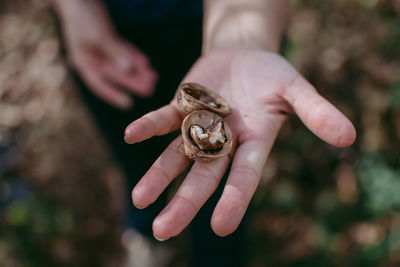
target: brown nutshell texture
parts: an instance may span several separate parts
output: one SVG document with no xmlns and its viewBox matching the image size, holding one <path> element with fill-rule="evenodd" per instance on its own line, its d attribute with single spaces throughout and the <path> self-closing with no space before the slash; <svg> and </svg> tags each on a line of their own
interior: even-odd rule
<svg viewBox="0 0 400 267">
<path fill-rule="evenodd" d="M 179 86 L 177 93 L 177 98 L 178 106 L 181 112 L 186 115 L 196 110 L 208 110 L 218 114 L 222 117 L 225 117 L 231 114 L 231 107 L 225 99 L 215 92 L 201 85 L 194 83 L 184 83 Z"/>
</svg>

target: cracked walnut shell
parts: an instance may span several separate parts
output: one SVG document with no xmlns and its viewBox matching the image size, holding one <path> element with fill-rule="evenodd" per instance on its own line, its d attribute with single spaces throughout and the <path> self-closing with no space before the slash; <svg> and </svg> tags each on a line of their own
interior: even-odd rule
<svg viewBox="0 0 400 267">
<path fill-rule="evenodd" d="M 192 159 L 210 160 L 211 159 L 223 156 L 229 153 L 232 147 L 232 133 L 228 125 L 224 122 L 222 117 L 215 113 L 205 110 L 196 110 L 186 116 L 181 127 L 185 152 L 188 157 Z"/>
<path fill-rule="evenodd" d="M 222 97 L 214 91 L 210 90 L 203 86 L 195 83 L 184 83 L 179 86 L 177 93 L 177 100 L 180 111 L 186 115 L 196 110 L 208 110 L 218 114 L 222 117 L 225 117 L 231 114 L 231 108 L 227 101 Z"/>
</svg>

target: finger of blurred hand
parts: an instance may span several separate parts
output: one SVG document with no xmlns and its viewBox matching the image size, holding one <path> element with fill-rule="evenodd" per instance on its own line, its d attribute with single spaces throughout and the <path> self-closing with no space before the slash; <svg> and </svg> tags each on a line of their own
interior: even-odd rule
<svg viewBox="0 0 400 267">
<path fill-rule="evenodd" d="M 184 152 L 182 138 L 180 135 L 168 146 L 151 167 L 134 188 L 132 191 L 132 200 L 135 206 L 139 208 L 144 208 L 154 202 L 170 183 L 175 178 L 187 168 L 191 161 Z"/>
<path fill-rule="evenodd" d="M 130 108 L 133 103 L 131 98 L 128 94 L 123 92 L 109 84 L 99 74 L 92 70 L 87 68 L 79 68 L 79 71 L 83 79 L 87 84 L 91 91 L 100 98 L 111 105 L 119 109 L 125 110 Z"/>
<path fill-rule="evenodd" d="M 170 104 L 157 110 L 150 112 L 138 119 L 131 123 L 126 129 L 124 138 L 126 142 L 131 144 L 145 140 L 150 138 L 156 135 L 163 135 L 171 132 L 176 130 L 180 128 L 183 116 L 174 105 Z"/>
<path fill-rule="evenodd" d="M 141 51 L 132 44 L 122 40 L 115 41 L 115 47 L 112 51 L 116 66 L 121 72 L 130 73 L 128 72 L 147 73 L 156 74 L 156 71 L 151 67 L 150 62 L 146 54 Z"/>
<path fill-rule="evenodd" d="M 101 70 L 107 78 L 115 84 L 120 86 L 131 91 L 137 95 L 144 97 L 147 97 L 153 94 L 155 88 L 155 84 L 158 78 L 157 73 L 150 69 L 138 69 L 133 61 L 131 70 L 126 71 L 122 71 L 114 66 L 113 62 L 108 62 L 102 66 Z"/>
<path fill-rule="evenodd" d="M 115 41 L 116 47 L 113 51 L 115 56 L 117 65 L 121 70 L 125 70 L 130 68 L 131 64 L 131 62 L 135 62 L 139 68 L 147 68 L 150 66 L 150 62 L 148 58 L 145 53 L 142 52 L 133 45 L 127 42 L 122 40 Z"/>
<path fill-rule="evenodd" d="M 336 108 L 329 102 L 319 94 L 311 84 L 299 75 L 285 91 L 284 97 L 293 108 L 296 113 L 305 125 L 315 134 L 327 143 L 337 147 L 346 147 L 352 144 L 355 140 L 356 136 L 356 132 L 354 127 L 350 121 Z"/>
<path fill-rule="evenodd" d="M 160 240 L 164 240 L 177 235 L 187 226 L 197 213 L 201 207 L 216 189 L 229 164 L 229 156 L 225 156 L 209 162 L 196 161 L 179 189 L 171 201 L 155 219 L 153 223 L 153 233 L 156 239 Z"/>
<path fill-rule="evenodd" d="M 144 97 L 149 96 L 153 93 L 155 84 L 158 78 L 156 71 L 150 66 L 149 60 L 145 54 L 135 47 L 135 46 L 120 38 L 114 38 L 103 45 L 104 51 L 106 55 L 104 62 L 101 67 L 101 71 L 113 82 L 131 91 L 140 96 Z"/>
</svg>

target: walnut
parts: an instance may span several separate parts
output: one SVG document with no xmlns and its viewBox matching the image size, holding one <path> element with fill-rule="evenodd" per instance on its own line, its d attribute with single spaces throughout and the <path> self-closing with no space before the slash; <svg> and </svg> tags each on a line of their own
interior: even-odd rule
<svg viewBox="0 0 400 267">
<path fill-rule="evenodd" d="M 177 95 L 178 105 L 181 111 L 187 115 L 184 120 L 181 128 L 183 139 L 185 152 L 187 156 L 193 159 L 208 160 L 215 158 L 220 157 L 229 153 L 232 147 L 232 133 L 229 127 L 223 118 L 231 113 L 231 109 L 226 100 L 214 92 L 200 85 L 192 83 L 187 83 L 180 86 Z"/>
<path fill-rule="evenodd" d="M 205 129 L 201 126 L 196 124 L 190 126 L 190 136 L 195 144 L 202 150 L 217 151 L 222 150 L 223 146 L 227 139 L 225 134 L 225 130 L 223 126 L 223 122 L 220 121 L 211 125 L 209 129 Z"/>
<path fill-rule="evenodd" d="M 196 110 L 208 110 L 218 114 L 223 117 L 225 117 L 231 114 L 231 108 L 225 99 L 215 92 L 210 90 L 205 87 L 195 83 L 182 83 L 178 89 L 177 94 L 178 106 L 181 112 L 186 115 Z"/>
</svg>

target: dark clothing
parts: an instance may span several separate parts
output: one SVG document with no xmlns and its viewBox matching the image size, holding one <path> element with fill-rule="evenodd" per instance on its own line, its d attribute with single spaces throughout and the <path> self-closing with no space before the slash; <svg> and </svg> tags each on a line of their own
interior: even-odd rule
<svg viewBox="0 0 400 267">
<path fill-rule="evenodd" d="M 170 102 L 179 84 L 192 65 L 200 55 L 202 26 L 201 7 L 190 16 L 180 17 L 175 15 L 183 13 L 176 7 L 181 7 L 187 11 L 200 1 L 156 1 L 145 0 L 141 1 L 107 0 L 112 17 L 121 36 L 132 43 L 148 56 L 154 69 L 158 72 L 159 78 L 155 93 L 152 97 L 148 98 L 135 97 L 133 110 L 121 111 L 112 107 L 91 93 L 77 75 L 76 76 L 84 100 L 87 104 L 93 115 L 98 126 L 108 141 L 127 178 L 127 196 L 130 200 L 130 192 L 134 186 L 170 142 L 179 133 L 158 137 L 154 137 L 149 140 L 132 145 L 126 144 L 123 139 L 124 129 L 129 123 L 143 115 Z M 212 231 L 210 225 L 211 214 L 222 191 L 225 179 L 220 185 L 217 191 L 200 211 L 190 225 L 193 239 L 192 246 L 192 266 L 240 266 L 241 246 L 243 234 L 241 230 L 226 238 L 219 238 Z M 166 194 L 164 193 L 156 202 L 146 209 L 138 210 L 129 202 L 127 221 L 127 226 L 132 227 L 150 237 L 152 233 L 151 225 L 153 220 L 166 204 Z M 158 11 L 149 11 L 155 9 L 155 2 L 163 7 Z M 148 16 L 139 13 L 149 7 Z M 129 19 L 130 14 L 138 15 L 135 19 Z M 139 9 L 135 9 L 137 3 Z"/>
<path fill-rule="evenodd" d="M 200 56 L 201 33 L 200 20 L 193 20 L 185 23 L 189 30 L 182 29 L 176 25 L 170 25 L 170 31 L 167 27 L 151 23 L 118 27 L 120 34 L 127 40 L 131 42 L 148 56 L 154 69 L 158 72 L 159 78 L 154 95 L 149 98 L 135 97 L 133 110 L 123 111 L 114 108 L 95 96 L 77 76 L 81 90 L 83 98 L 94 117 L 100 129 L 110 144 L 116 158 L 121 165 L 128 181 L 127 190 L 128 194 L 134 186 L 166 147 L 173 139 L 174 135 L 160 136 L 132 145 L 125 144 L 123 137 L 124 130 L 128 124 L 145 114 L 170 102 L 180 82 L 192 64 Z M 165 204 L 165 196 L 145 210 L 135 211 L 130 201 L 129 206 L 134 212 L 128 222 L 134 225 L 138 230 L 150 236 L 152 235 L 151 223 L 155 215 Z M 166 38 L 170 32 L 176 35 L 172 40 Z M 194 45 L 186 45 L 187 42 Z M 140 219 L 135 218 L 140 215 Z"/>
<path fill-rule="evenodd" d="M 158 22 L 168 20 L 170 21 L 175 20 L 185 20 L 192 17 L 201 15 L 202 11 L 202 0 L 106 0 L 104 1 L 107 6 L 110 13 L 117 19 L 117 23 L 129 24 L 137 22 Z"/>
</svg>

